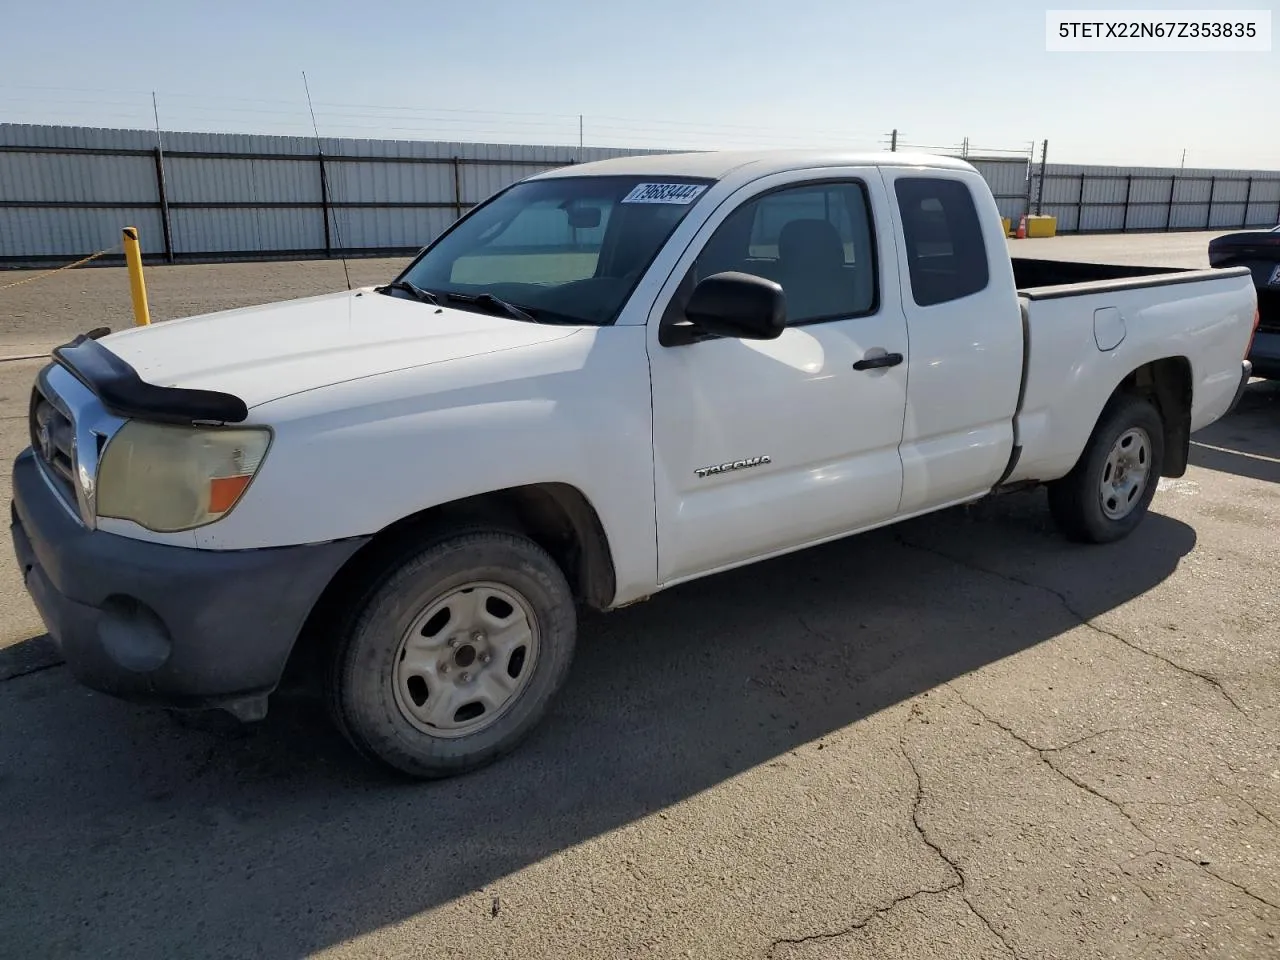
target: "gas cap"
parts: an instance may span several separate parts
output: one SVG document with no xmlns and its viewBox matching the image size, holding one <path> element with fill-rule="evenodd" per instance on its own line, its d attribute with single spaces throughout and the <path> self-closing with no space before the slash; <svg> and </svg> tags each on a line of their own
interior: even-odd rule
<svg viewBox="0 0 1280 960">
<path fill-rule="evenodd" d="M 1124 339 L 1126 335 L 1126 328 L 1124 319 L 1117 307 L 1106 307 L 1095 310 L 1094 315 L 1094 332 L 1095 342 L 1099 350 L 1105 352 L 1115 349 Z"/>
</svg>

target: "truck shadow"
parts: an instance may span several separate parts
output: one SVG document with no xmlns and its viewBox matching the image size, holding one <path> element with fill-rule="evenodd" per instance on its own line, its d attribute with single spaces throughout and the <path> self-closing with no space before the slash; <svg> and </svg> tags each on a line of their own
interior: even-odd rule
<svg viewBox="0 0 1280 960">
<path fill-rule="evenodd" d="M 1250 384 L 1235 412 L 1192 436 L 1190 463 L 1195 466 L 1254 479 L 1280 483 L 1280 381 L 1255 381 Z"/>
<path fill-rule="evenodd" d="M 508 759 L 470 776 L 427 785 L 396 782 L 354 759 L 309 701 L 282 702 L 257 733 L 237 740 L 175 727 L 162 717 L 79 690 L 58 667 L 0 685 L 5 735 L 0 738 L 0 824 L 7 839 L 0 932 L 17 955 L 223 956 L 243 951 L 280 959 L 317 951 L 478 891 L 475 923 L 487 923 L 490 895 L 500 895 L 504 877 L 608 831 L 632 823 L 758 765 L 776 761 L 891 705 L 1060 635 L 1161 583 L 1196 544 L 1195 531 L 1181 522 L 1153 513 L 1129 540 L 1102 549 L 1071 546 L 1050 531 L 1040 494 L 1023 494 L 937 515 L 684 586 L 628 610 L 586 617 L 573 677 L 544 726 Z"/>
</svg>

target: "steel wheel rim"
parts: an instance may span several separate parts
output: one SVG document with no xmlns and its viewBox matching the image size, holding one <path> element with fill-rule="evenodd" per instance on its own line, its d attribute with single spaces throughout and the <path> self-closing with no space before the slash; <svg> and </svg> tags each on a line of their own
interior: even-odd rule
<svg viewBox="0 0 1280 960">
<path fill-rule="evenodd" d="M 479 580 L 454 588 L 425 606 L 401 637 L 395 656 L 392 680 L 398 709 L 409 723 L 430 736 L 450 739 L 474 734 L 489 728 L 510 710 L 528 685 L 535 669 L 540 645 L 536 618 L 528 601 L 510 586 Z"/>
<path fill-rule="evenodd" d="M 1123 432 L 1117 439 L 1105 460 L 1099 484 L 1100 503 L 1104 515 L 1111 520 L 1120 520 L 1128 516 L 1140 503 L 1149 481 L 1151 460 L 1151 443 L 1149 434 L 1140 427 L 1132 427 Z"/>
</svg>

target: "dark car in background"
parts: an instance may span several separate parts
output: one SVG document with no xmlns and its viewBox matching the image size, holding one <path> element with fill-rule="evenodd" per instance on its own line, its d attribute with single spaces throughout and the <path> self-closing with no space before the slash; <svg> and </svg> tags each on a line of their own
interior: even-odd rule
<svg viewBox="0 0 1280 960">
<path fill-rule="evenodd" d="M 1249 355 L 1255 376 L 1280 380 L 1280 224 L 1273 229 L 1233 233 L 1210 240 L 1208 254 L 1211 267 L 1247 266 L 1251 271 L 1257 292 L 1259 321 Z"/>
</svg>

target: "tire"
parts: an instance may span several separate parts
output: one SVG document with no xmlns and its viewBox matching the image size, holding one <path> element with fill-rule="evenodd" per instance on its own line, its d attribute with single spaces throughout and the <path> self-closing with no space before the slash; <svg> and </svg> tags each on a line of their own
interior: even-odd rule
<svg viewBox="0 0 1280 960">
<path fill-rule="evenodd" d="M 340 631 L 331 659 L 327 687 L 329 707 L 337 726 L 359 753 L 412 777 L 426 779 L 450 776 L 483 767 L 513 749 L 542 719 L 566 678 L 576 642 L 576 606 L 565 576 L 550 556 L 532 541 L 512 533 L 484 528 L 443 536 L 388 564 L 382 575 L 355 605 L 350 623 Z"/>
<path fill-rule="evenodd" d="M 1164 460 L 1163 421 L 1152 402 L 1136 396 L 1122 395 L 1109 404 L 1095 428 L 1076 466 L 1064 477 L 1047 485 L 1050 511 L 1059 529 L 1072 541 L 1096 544 L 1114 542 L 1130 534 L 1142 520 L 1156 491 Z M 1140 472 L 1142 480 L 1138 486 L 1132 486 Z"/>
</svg>

